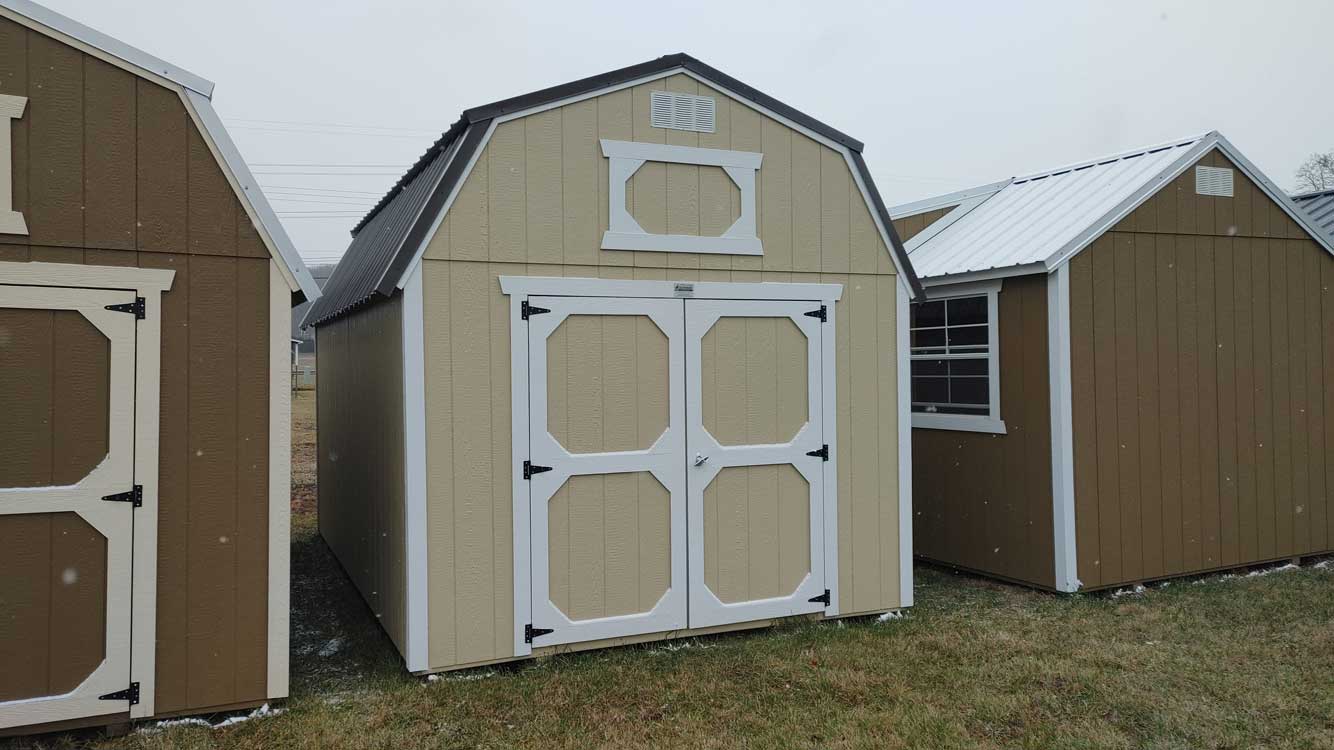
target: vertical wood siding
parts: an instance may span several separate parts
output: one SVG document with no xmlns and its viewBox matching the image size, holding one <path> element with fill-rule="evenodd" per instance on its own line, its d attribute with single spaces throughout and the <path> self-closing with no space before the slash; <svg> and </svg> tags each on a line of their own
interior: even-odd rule
<svg viewBox="0 0 1334 750">
<path fill-rule="evenodd" d="M 401 653 L 407 648 L 403 369 L 402 295 L 345 316 L 317 329 L 317 415 L 320 428 L 318 451 L 319 523 L 321 534 Z"/>
<path fill-rule="evenodd" d="M 906 242 L 910 239 L 953 210 L 954 206 L 943 208 L 898 218 L 893 220 L 893 225 L 902 242 Z"/>
<path fill-rule="evenodd" d="M 999 297 L 1000 393 L 1001 417 L 1007 426 L 1007 435 L 927 429 L 913 429 L 914 552 L 922 557 L 1044 587 L 1055 587 L 1053 538 L 1047 323 L 1047 279 L 1045 275 L 1005 278 Z"/>
<path fill-rule="evenodd" d="M 1326 451 L 1334 431 L 1329 409 L 1334 370 L 1334 260 L 1238 170 L 1233 199 L 1195 195 L 1193 169 L 1189 169 L 1071 261 L 1072 362 L 1078 574 L 1085 587 L 1094 588 L 1331 550 L 1329 492 L 1334 476 Z M 1217 151 L 1204 155 L 1199 164 L 1236 168 Z"/>
<path fill-rule="evenodd" d="M 0 235 L 0 260 L 62 262 L 174 269 L 173 288 L 162 297 L 160 464 L 156 709 L 162 713 L 265 700 L 267 693 L 268 376 L 269 255 L 176 93 L 0 18 L 0 93 L 30 97 L 24 117 L 13 122 L 14 208 L 24 213 L 31 235 Z"/>
</svg>

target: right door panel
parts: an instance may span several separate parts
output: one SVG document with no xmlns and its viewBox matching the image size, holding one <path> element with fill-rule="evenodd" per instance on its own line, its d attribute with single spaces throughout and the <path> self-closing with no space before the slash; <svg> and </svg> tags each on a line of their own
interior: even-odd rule
<svg viewBox="0 0 1334 750">
<path fill-rule="evenodd" d="M 690 300 L 686 301 L 687 435 L 687 507 L 689 550 L 689 626 L 694 628 L 823 611 L 825 586 L 823 543 L 824 457 L 821 319 L 808 315 L 820 302 L 753 300 Z"/>
</svg>

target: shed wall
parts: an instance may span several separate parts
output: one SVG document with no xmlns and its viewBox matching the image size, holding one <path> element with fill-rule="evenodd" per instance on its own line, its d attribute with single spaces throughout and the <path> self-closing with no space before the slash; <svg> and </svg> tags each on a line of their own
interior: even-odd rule
<svg viewBox="0 0 1334 750">
<path fill-rule="evenodd" d="M 1233 199 L 1195 195 L 1193 169 L 1189 169 L 1071 261 L 1072 372 L 1078 574 L 1086 589 L 1327 551 L 1334 533 L 1328 498 L 1334 483 L 1334 466 L 1327 459 L 1334 434 L 1334 260 L 1238 170 Z M 1210 166 L 1234 166 L 1215 150 L 1199 161 Z"/>
<path fill-rule="evenodd" d="M 175 269 L 174 285 L 162 298 L 156 708 L 158 714 L 258 702 L 267 699 L 269 382 L 270 256 L 177 94 L 0 17 L 0 93 L 30 97 L 23 117 L 12 122 L 14 208 L 24 213 L 30 236 L 0 234 L 0 259 Z"/>
<path fill-rule="evenodd" d="M 882 611 L 900 606 L 896 306 L 897 277 L 888 275 L 830 274 L 577 266 L 426 260 L 423 269 L 428 494 L 430 665 L 434 670 L 513 657 L 513 603 L 509 299 L 500 292 L 499 275 L 526 275 L 699 281 L 841 283 L 845 294 L 836 306 L 837 357 L 839 580 L 844 614 Z"/>
<path fill-rule="evenodd" d="M 1006 278 L 998 295 L 1000 363 L 1000 408 L 1007 435 L 930 429 L 913 429 L 914 551 L 917 556 L 1043 587 L 1055 588 L 1047 324 L 1047 278 L 1045 274 Z"/>
<path fill-rule="evenodd" d="M 400 652 L 407 653 L 403 342 L 402 329 L 402 294 L 387 301 L 347 315 L 317 329 L 317 381 L 319 524 L 322 536 Z"/>
</svg>

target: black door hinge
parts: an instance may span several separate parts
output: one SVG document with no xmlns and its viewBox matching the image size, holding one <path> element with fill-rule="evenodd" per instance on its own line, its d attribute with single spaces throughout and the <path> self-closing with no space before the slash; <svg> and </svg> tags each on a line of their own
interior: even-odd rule
<svg viewBox="0 0 1334 750">
<path fill-rule="evenodd" d="M 529 624 L 525 624 L 525 643 L 532 643 L 535 638 L 555 632 L 552 629 L 536 628 Z"/>
<path fill-rule="evenodd" d="M 105 309 L 112 311 L 131 313 L 138 319 L 144 319 L 146 314 L 145 297 L 135 297 L 135 302 L 109 305 L 105 306 Z"/>
<path fill-rule="evenodd" d="M 116 502 L 131 502 L 134 508 L 142 507 L 143 498 L 142 485 L 136 485 L 129 491 L 103 496 L 101 500 Z"/>
<path fill-rule="evenodd" d="M 830 606 L 831 598 L 830 590 L 825 588 L 823 594 L 809 599 L 808 601 L 814 603 L 822 603 L 826 607 Z"/>
<path fill-rule="evenodd" d="M 829 461 L 829 446 L 825 444 L 819 449 L 806 452 L 806 455 L 820 458 L 824 461 Z"/>
<path fill-rule="evenodd" d="M 551 471 L 553 467 L 547 466 L 542 466 L 533 464 L 529 461 L 525 460 L 523 463 L 523 478 L 526 480 L 530 480 L 532 475 Z"/>
<path fill-rule="evenodd" d="M 530 305 L 528 301 L 525 300 L 521 302 L 521 318 L 524 320 L 528 320 L 530 316 L 552 312 L 550 309 Z"/>
<path fill-rule="evenodd" d="M 130 705 L 137 705 L 140 701 L 140 683 L 136 681 L 130 683 L 126 689 L 98 696 L 100 700 L 127 700 Z"/>
<path fill-rule="evenodd" d="M 821 305 L 818 309 L 804 313 L 805 316 L 816 318 L 823 322 L 827 322 L 827 308 L 825 305 Z"/>
</svg>

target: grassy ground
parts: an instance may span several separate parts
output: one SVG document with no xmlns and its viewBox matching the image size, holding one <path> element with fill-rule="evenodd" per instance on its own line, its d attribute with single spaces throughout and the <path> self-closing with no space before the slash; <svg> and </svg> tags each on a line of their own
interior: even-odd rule
<svg viewBox="0 0 1334 750">
<path fill-rule="evenodd" d="M 298 748 L 532 747 L 1219 748 L 1334 748 L 1334 563 L 1254 576 L 1214 577 L 1150 588 L 1141 595 L 1059 597 L 918 566 L 915 608 L 901 620 L 794 625 L 756 632 L 594 652 L 456 674 L 430 681 L 411 677 L 318 538 L 313 519 L 313 396 L 298 397 L 294 505 L 292 696 L 283 714 L 216 729 L 193 726 L 142 729 L 116 741 L 85 734 L 42 737 L 41 746 L 114 748 L 225 747 Z"/>
</svg>

